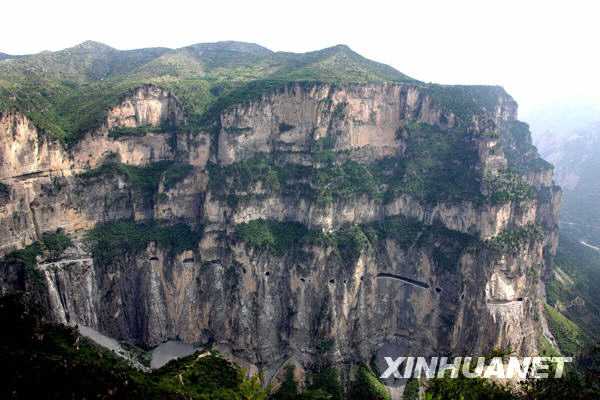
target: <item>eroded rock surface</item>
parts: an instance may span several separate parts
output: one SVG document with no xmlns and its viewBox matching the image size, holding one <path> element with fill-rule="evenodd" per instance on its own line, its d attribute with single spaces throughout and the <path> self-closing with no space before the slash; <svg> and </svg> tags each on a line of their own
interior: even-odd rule
<svg viewBox="0 0 600 400">
<path fill-rule="evenodd" d="M 498 91 L 492 108 L 483 107 L 468 116 L 441 103 L 435 93 L 415 84 L 370 84 L 362 85 L 292 84 L 221 112 L 215 132 L 179 130 L 185 119 L 177 98 L 155 86 L 144 86 L 110 110 L 103 126 L 86 134 L 77 145 L 67 148 L 49 139 L 18 112 L 0 115 L 0 176 L 8 194 L 0 202 L 0 253 L 5 254 L 40 240 L 45 232 L 64 231 L 75 243 L 58 260 L 41 253 L 34 267 L 41 275 L 51 318 L 59 322 L 83 324 L 115 338 L 151 347 L 173 338 L 200 345 L 214 345 L 237 359 L 265 371 L 270 379 L 288 362 L 307 368 L 323 354 L 339 365 L 367 362 L 384 346 L 391 344 L 405 355 L 480 354 L 496 347 L 509 347 L 521 354 L 535 354 L 543 320 L 541 280 L 555 252 L 560 195 L 548 167 L 527 168 L 538 154 L 515 139 L 516 103 L 502 91 Z M 99 224 L 125 220 L 190 225 L 198 235 L 195 247 L 179 252 L 156 241 L 111 259 L 101 257 L 86 245 L 85 234 Z M 350 227 L 359 227 L 366 241 L 352 251 L 325 241 L 298 241 L 279 253 L 252 245 L 237 233 L 240 224 L 261 220 L 298 223 L 314 232 L 333 235 Z M 425 188 L 411 189 L 411 173 L 417 174 L 415 150 L 430 134 L 455 136 L 460 146 L 435 150 L 447 157 L 448 170 L 459 164 L 469 178 L 468 191 L 458 177 L 439 176 L 440 186 L 453 192 L 452 196 Z M 345 163 L 373 166 L 376 183 L 368 192 L 344 194 L 338 191 L 325 201 L 319 197 L 328 187 L 313 187 L 324 179 L 320 173 Z M 498 178 L 509 168 L 514 169 L 530 190 L 528 196 L 495 196 L 486 187 L 486 179 Z M 0 284 L 3 293 L 19 287 L 26 276 L 7 260 Z M 155 182 L 139 182 L 137 172 L 150 176 L 147 168 L 167 162 Z M 146 128 L 157 128 L 139 135 L 114 136 L 115 128 Z M 242 169 L 258 157 L 266 158 L 264 166 L 245 176 Z M 391 160 L 402 162 L 402 170 L 377 163 Z M 299 166 L 306 172 L 288 177 L 283 173 Z M 396 221 L 392 228 L 381 228 L 386 221 Z M 325 183 L 340 186 L 335 178 Z"/>
</svg>

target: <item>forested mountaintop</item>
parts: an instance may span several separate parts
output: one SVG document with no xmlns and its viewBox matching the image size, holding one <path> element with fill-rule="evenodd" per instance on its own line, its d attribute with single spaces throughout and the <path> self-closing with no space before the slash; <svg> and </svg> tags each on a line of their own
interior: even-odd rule
<svg viewBox="0 0 600 400">
<path fill-rule="evenodd" d="M 10 73 L 17 77 L 21 75 L 41 75 L 45 77 L 82 83 L 92 81 L 111 79 L 139 74 L 160 77 L 189 77 L 193 75 L 207 79 L 220 79 L 225 74 L 237 81 L 272 78 L 291 79 L 302 79 L 313 78 L 360 82 L 371 81 L 406 81 L 412 79 L 390 67 L 367 59 L 354 52 L 348 46 L 339 45 L 317 51 L 303 53 L 275 52 L 256 44 L 230 41 L 211 43 L 199 43 L 177 49 L 159 48 L 149 48 L 130 50 L 118 50 L 98 42 L 87 41 L 73 47 L 55 52 L 46 51 L 38 54 L 21 56 L 9 63 L 3 64 L 0 70 L 4 73 Z"/>
<path fill-rule="evenodd" d="M 142 84 L 151 83 L 173 92 L 183 104 L 189 125 L 201 125 L 214 116 L 215 109 L 256 96 L 290 82 L 302 81 L 336 83 L 410 83 L 430 89 L 437 99 L 448 106 L 465 111 L 483 107 L 492 108 L 499 93 L 505 94 L 501 88 L 476 86 L 448 86 L 425 84 L 409 77 L 391 67 L 365 58 L 343 45 L 305 53 L 275 52 L 256 44 L 229 41 L 213 43 L 201 43 L 177 49 L 151 48 L 121 51 L 97 42 L 87 41 L 74 47 L 59 51 L 14 57 L 0 61 L 0 111 L 16 110 L 26 114 L 38 128 L 67 143 L 74 143 L 86 132 L 97 127 L 105 117 L 106 110 Z"/>
</svg>

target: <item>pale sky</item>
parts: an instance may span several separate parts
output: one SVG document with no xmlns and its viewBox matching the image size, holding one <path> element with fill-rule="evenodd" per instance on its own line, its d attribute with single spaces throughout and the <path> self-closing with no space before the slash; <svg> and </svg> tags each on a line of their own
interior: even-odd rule
<svg viewBox="0 0 600 400">
<path fill-rule="evenodd" d="M 174 48 L 200 42 L 235 40 L 257 43 L 276 51 L 304 52 L 343 43 L 366 57 L 386 63 L 415 78 L 428 82 L 474 84 L 496 84 L 504 86 L 521 105 L 521 116 L 535 108 L 556 102 L 575 101 L 600 103 L 600 2 L 593 0 L 546 1 L 524 0 L 484 1 L 449 0 L 443 1 L 379 1 L 373 0 L 351 1 L 305 0 L 287 1 L 231 0 L 197 1 L 164 0 L 160 1 L 97 0 L 85 1 L 55 0 L 51 1 L 9 0 L 1 4 L 0 51 L 12 54 L 34 53 L 44 50 L 58 50 L 88 40 L 99 41 L 119 49 L 163 46 Z"/>
</svg>

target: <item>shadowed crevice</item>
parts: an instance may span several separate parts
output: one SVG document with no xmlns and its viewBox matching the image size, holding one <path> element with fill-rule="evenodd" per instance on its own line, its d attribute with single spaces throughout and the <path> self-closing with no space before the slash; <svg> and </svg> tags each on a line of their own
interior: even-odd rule
<svg viewBox="0 0 600 400">
<path fill-rule="evenodd" d="M 409 278 L 397 275 L 388 273 L 379 273 L 376 278 L 389 278 L 399 280 L 417 287 L 428 289 L 430 288 L 430 285 L 424 282 L 423 282 Z"/>
</svg>

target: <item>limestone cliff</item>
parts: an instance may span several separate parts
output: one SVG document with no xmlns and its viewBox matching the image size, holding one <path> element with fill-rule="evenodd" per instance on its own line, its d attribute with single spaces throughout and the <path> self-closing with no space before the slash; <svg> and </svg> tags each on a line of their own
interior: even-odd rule
<svg viewBox="0 0 600 400">
<path fill-rule="evenodd" d="M 522 139 L 530 133 L 516 118 L 516 103 L 501 88 L 440 87 L 415 83 L 354 84 L 290 83 L 218 110 L 211 126 L 183 130 L 185 114 L 179 100 L 168 91 L 146 84 L 108 110 L 104 124 L 86 135 L 74 146 L 66 147 L 43 134 L 21 113 L 0 115 L 0 175 L 6 195 L 0 199 L 0 253 L 4 254 L 44 240 L 44 233 L 60 231 L 72 238 L 73 244 L 58 257 L 41 248 L 32 267 L 42 279 L 38 289 L 48 298 L 48 317 L 59 322 L 84 324 L 113 337 L 152 347 L 171 337 L 216 348 L 264 371 L 267 379 L 277 375 L 287 361 L 308 369 L 322 356 L 340 366 L 370 361 L 376 354 L 408 355 L 484 353 L 495 347 L 509 347 L 521 354 L 535 354 L 542 327 L 543 276 L 555 251 L 560 190 L 552 183 L 552 171 Z M 14 256 L 4 259 L 0 289 L 4 293 L 24 285 Z"/>
</svg>

